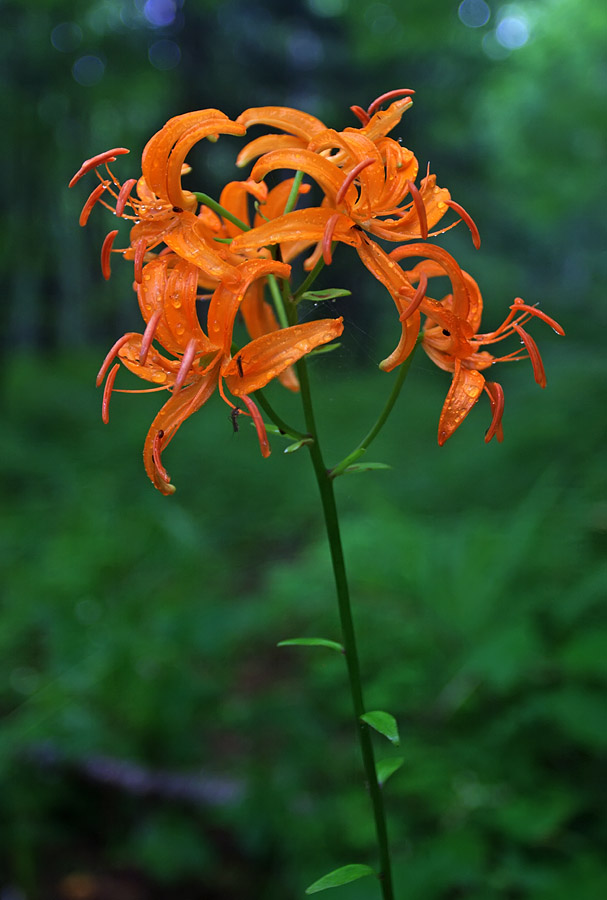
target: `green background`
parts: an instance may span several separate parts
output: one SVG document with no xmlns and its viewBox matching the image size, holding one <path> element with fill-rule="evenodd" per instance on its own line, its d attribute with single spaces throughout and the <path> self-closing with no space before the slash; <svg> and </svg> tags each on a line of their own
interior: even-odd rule
<svg viewBox="0 0 607 900">
<path fill-rule="evenodd" d="M 487 330 L 497 327 L 514 295 L 538 303 L 565 326 L 564 340 L 539 322 L 532 327 L 545 359 L 549 388 L 539 391 L 528 362 L 499 368 L 506 395 L 505 443 L 483 444 L 490 411 L 483 402 L 442 450 L 436 444 L 437 422 L 450 379 L 418 353 L 396 410 L 369 455 L 394 469 L 339 480 L 338 489 L 369 708 L 389 709 L 399 720 L 404 764 L 385 787 L 399 898 L 410 900 L 595 900 L 606 891 L 604 799 L 606 632 L 605 362 L 607 14 L 602 0 L 538 0 L 515 3 L 338 0 L 163 2 L 30 0 L 2 4 L 3 358 L 2 554 L 4 593 L 0 634 L 0 897 L 15 900 L 289 900 L 327 871 L 349 862 L 377 865 L 341 659 L 328 649 L 275 647 L 295 635 L 339 639 L 324 533 L 305 452 L 260 459 L 251 428 L 233 435 L 226 407 L 215 400 L 184 426 L 166 457 L 178 493 L 167 499 L 151 489 L 139 453 L 159 397 L 115 395 L 110 426 L 102 427 L 93 377 L 109 345 L 126 330 L 141 330 L 128 267 L 116 260 L 109 285 L 99 275 L 99 244 L 114 222 L 100 207 L 82 230 L 77 216 L 94 179 L 68 193 L 66 184 L 83 159 L 116 145 L 133 150 L 115 166 L 123 179 L 135 174 L 146 139 L 174 114 L 213 105 L 233 117 L 249 105 L 284 104 L 307 109 L 335 128 L 356 124 L 348 108 L 399 86 L 418 92 L 397 133 L 475 218 L 484 242 L 476 253 L 464 228 L 439 239 L 481 283 Z M 360 272 L 356 256 L 342 247 L 321 286 L 350 287 L 354 296 L 317 314 L 346 316 L 346 337 L 339 351 L 313 361 L 313 381 L 329 459 L 335 463 L 364 435 L 392 385 L 376 365 L 395 345 L 391 299 Z M 216 195 L 230 177 L 236 141 L 224 138 L 193 153 L 195 188 Z M 338 888 L 344 900 L 376 896 L 371 880 Z M 276 387 L 269 392 L 277 407 L 297 421 L 297 402 Z M 378 756 L 398 752 L 378 740 Z"/>
</svg>

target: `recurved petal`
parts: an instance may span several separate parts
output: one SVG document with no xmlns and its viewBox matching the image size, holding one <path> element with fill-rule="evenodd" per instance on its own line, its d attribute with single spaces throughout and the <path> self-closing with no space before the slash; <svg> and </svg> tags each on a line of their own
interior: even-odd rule
<svg viewBox="0 0 607 900">
<path fill-rule="evenodd" d="M 212 135 L 224 134 L 241 135 L 245 133 L 244 127 L 230 120 L 222 115 L 221 117 L 211 117 L 199 124 L 194 125 L 180 137 L 170 154 L 167 167 L 167 194 L 169 202 L 178 207 L 186 209 L 191 202 L 191 194 L 186 195 L 182 190 L 181 183 L 182 165 L 190 149 L 201 140 Z"/>
<path fill-rule="evenodd" d="M 318 132 L 323 130 L 327 127 L 317 118 L 307 113 L 291 108 L 275 106 L 265 106 L 267 107 L 248 108 L 235 120 L 247 128 L 253 125 L 262 124 L 277 128 L 303 139 L 307 142 Z"/>
<path fill-rule="evenodd" d="M 336 166 L 322 157 L 306 149 L 296 149 L 292 149 L 271 151 L 257 161 L 251 172 L 251 178 L 257 181 L 262 180 L 269 172 L 281 169 L 286 169 L 303 171 L 316 181 L 332 203 L 344 180 L 344 175 Z M 355 192 L 351 187 L 350 192 L 353 200 L 355 197 Z"/>
<path fill-rule="evenodd" d="M 238 276 L 236 267 L 223 258 L 218 248 L 223 245 L 218 244 L 212 245 L 205 237 L 204 223 L 200 222 L 193 213 L 185 212 L 179 214 L 179 225 L 163 238 L 165 242 L 177 255 L 201 269 L 208 276 L 217 281 L 238 281 Z"/>
<path fill-rule="evenodd" d="M 172 360 L 155 351 L 147 356 L 146 362 L 143 366 L 139 361 L 142 339 L 143 335 L 132 335 L 130 340 L 121 347 L 117 356 L 127 369 L 137 376 L 160 387 L 172 385 L 180 366 L 180 360 Z"/>
<path fill-rule="evenodd" d="M 245 181 L 233 181 L 226 184 L 221 193 L 219 203 L 226 209 L 245 224 L 250 226 L 249 207 L 249 200 L 251 196 L 260 202 L 265 202 L 268 192 L 265 184 L 249 179 Z M 226 218 L 224 224 L 227 235 L 231 237 L 238 236 L 243 230 Z"/>
<path fill-rule="evenodd" d="M 161 311 L 156 327 L 154 338 L 172 354 L 182 354 L 190 340 L 195 339 L 201 352 L 210 352 L 213 348 L 199 324 L 196 307 L 196 299 L 198 287 L 198 269 L 184 260 L 160 256 L 149 263 L 144 267 L 142 282 L 137 288 L 138 300 L 144 320 L 148 323 L 156 311 Z"/>
<path fill-rule="evenodd" d="M 297 241 L 316 242 L 322 239 L 328 220 L 336 213 L 332 207 L 313 207 L 294 211 L 265 223 L 246 233 L 242 234 L 233 240 L 231 248 L 235 253 L 252 252 L 266 246 L 278 243 Z M 360 242 L 359 232 L 355 228 L 355 222 L 347 216 L 340 216 L 333 231 L 333 239 L 354 246 Z"/>
<path fill-rule="evenodd" d="M 282 278 L 288 278 L 292 268 L 287 264 L 270 259 L 266 260 L 257 259 L 244 261 L 237 268 L 238 281 L 229 285 L 225 283 L 220 283 L 210 301 L 208 313 L 208 336 L 215 346 L 221 347 L 224 355 L 229 355 L 232 342 L 232 334 L 235 316 L 246 292 L 254 281 L 272 274 Z"/>
<path fill-rule="evenodd" d="M 478 370 L 466 368 L 458 359 L 455 364 L 453 380 L 443 406 L 439 422 L 438 435 L 438 442 L 441 447 L 455 431 L 476 403 L 483 392 L 485 381 L 484 377 Z"/>
<path fill-rule="evenodd" d="M 268 134 L 255 139 L 244 146 L 237 156 L 236 163 L 237 167 L 243 167 L 253 160 L 273 150 L 281 149 L 306 148 L 308 141 L 289 134 Z"/>
<path fill-rule="evenodd" d="M 235 396 L 247 395 L 265 386 L 309 352 L 341 335 L 343 331 L 343 317 L 335 319 L 324 319 L 289 327 L 258 338 L 247 345 L 232 359 L 225 364 L 222 372 L 229 390 Z"/>
<path fill-rule="evenodd" d="M 145 441 L 143 454 L 145 469 L 155 487 L 166 495 L 173 493 L 175 489 L 160 460 L 160 455 L 174 436 L 181 424 L 191 415 L 204 405 L 213 393 L 217 385 L 218 375 L 218 364 L 206 375 L 171 397 L 164 405 L 153 421 Z"/>
<path fill-rule="evenodd" d="M 172 118 L 147 142 L 142 155 L 142 170 L 146 183 L 153 193 L 167 200 L 167 166 L 170 153 L 178 139 L 193 126 L 201 123 L 210 118 L 223 118 L 227 120 L 227 116 L 215 109 L 208 109 L 184 114 Z"/>
</svg>

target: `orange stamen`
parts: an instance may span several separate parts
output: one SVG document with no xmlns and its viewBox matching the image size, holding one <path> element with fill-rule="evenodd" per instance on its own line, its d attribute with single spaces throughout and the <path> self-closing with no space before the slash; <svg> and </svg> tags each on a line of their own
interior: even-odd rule
<svg viewBox="0 0 607 900">
<path fill-rule="evenodd" d="M 255 425 L 262 455 L 265 459 L 270 455 L 271 449 L 268 440 L 264 422 L 258 408 L 252 399 L 248 396 L 243 394 L 241 397 L 247 407 Z"/>
<path fill-rule="evenodd" d="M 565 332 L 558 322 L 536 307 L 531 307 L 524 303 L 523 298 L 515 298 L 514 304 L 510 308 L 512 309 L 523 310 L 531 316 L 535 316 L 550 325 L 557 334 L 564 336 Z"/>
<path fill-rule="evenodd" d="M 137 284 L 141 284 L 143 280 L 142 270 L 144 257 L 146 252 L 147 243 L 145 238 L 141 238 L 135 245 L 134 268 L 134 278 Z"/>
<path fill-rule="evenodd" d="M 331 265 L 332 261 L 332 240 L 335 229 L 338 222 L 341 217 L 341 213 L 335 213 L 328 219 L 323 233 L 322 244 L 322 253 L 323 259 L 326 265 Z"/>
<path fill-rule="evenodd" d="M 362 170 L 376 161 L 374 158 L 368 158 L 359 163 L 349 172 L 336 195 L 335 201 L 337 205 L 343 200 L 348 189 L 358 175 Z"/>
<path fill-rule="evenodd" d="M 409 89 L 395 89 L 381 95 L 371 103 L 367 110 L 367 114 L 371 117 L 376 111 L 385 101 L 393 99 L 400 96 L 408 96 L 413 95 L 416 91 Z"/>
<path fill-rule="evenodd" d="M 80 214 L 79 221 L 80 226 L 84 226 L 87 224 L 91 211 L 105 190 L 109 183 L 106 181 L 102 181 L 91 193 L 85 203 Z"/>
<path fill-rule="evenodd" d="M 117 216 L 122 216 L 123 212 L 128 200 L 129 195 L 132 189 L 137 184 L 137 179 L 131 178 L 126 181 L 122 186 L 118 195 L 115 212 Z"/>
<path fill-rule="evenodd" d="M 349 107 L 354 114 L 361 122 L 364 127 L 370 122 L 370 117 L 368 113 L 361 107 L 356 105 Z"/>
<path fill-rule="evenodd" d="M 162 315 L 162 309 L 157 309 L 150 318 L 147 324 L 144 332 L 142 338 L 139 355 L 139 361 L 141 365 L 145 365 L 146 363 L 148 353 L 151 346 L 158 323 Z"/>
<path fill-rule="evenodd" d="M 117 156 L 131 152 L 125 148 L 115 148 L 97 155 L 85 161 L 77 172 L 70 181 L 68 187 L 70 188 L 76 184 L 85 174 L 103 164 L 114 161 Z"/>
<path fill-rule="evenodd" d="M 101 251 L 101 267 L 103 276 L 105 280 L 109 280 L 111 275 L 110 256 L 114 240 L 118 234 L 118 230 L 114 230 L 109 233 L 104 240 Z"/>
<path fill-rule="evenodd" d="M 492 421 L 485 435 L 485 442 L 488 443 L 496 435 L 498 442 L 503 442 L 503 436 L 502 419 L 504 408 L 504 392 L 502 387 L 499 383 L 491 382 L 485 382 L 484 388 L 489 397 L 492 414 Z"/>
<path fill-rule="evenodd" d="M 109 404 L 114 383 L 117 373 L 120 368 L 120 364 L 117 362 L 111 370 L 105 383 L 102 402 L 102 420 L 104 424 L 109 424 Z"/>
<path fill-rule="evenodd" d="M 415 294 L 409 305 L 399 317 L 399 321 L 403 322 L 411 316 L 417 309 L 421 303 L 425 295 L 426 289 L 427 289 L 428 279 L 424 272 L 420 277 L 419 284 Z"/>
<path fill-rule="evenodd" d="M 193 338 L 188 341 L 174 384 L 173 394 L 175 395 L 181 388 L 189 372 L 196 354 L 197 343 L 196 339 Z"/>
<path fill-rule="evenodd" d="M 159 430 L 153 438 L 152 454 L 155 467 L 163 481 L 169 484 L 171 479 L 161 461 L 161 451 L 162 453 L 161 443 L 164 436 L 164 430 Z"/>
<path fill-rule="evenodd" d="M 479 231 L 473 219 L 461 205 L 452 200 L 447 200 L 446 204 L 460 215 L 461 218 L 469 228 L 475 248 L 480 249 L 481 240 Z"/>
<path fill-rule="evenodd" d="M 130 340 L 131 334 L 127 333 L 116 341 L 106 356 L 98 373 L 96 379 L 96 386 L 99 387 L 103 380 L 113 360 L 121 348 Z"/>
<path fill-rule="evenodd" d="M 407 185 L 413 201 L 420 224 L 420 236 L 425 240 L 428 236 L 428 227 L 426 211 L 423 201 L 418 189 L 412 181 L 408 180 Z"/>
<path fill-rule="evenodd" d="M 546 377 L 543 364 L 538 347 L 534 340 L 517 322 L 513 322 L 512 327 L 519 335 L 526 349 L 532 364 L 535 380 L 543 389 L 546 385 Z"/>
</svg>

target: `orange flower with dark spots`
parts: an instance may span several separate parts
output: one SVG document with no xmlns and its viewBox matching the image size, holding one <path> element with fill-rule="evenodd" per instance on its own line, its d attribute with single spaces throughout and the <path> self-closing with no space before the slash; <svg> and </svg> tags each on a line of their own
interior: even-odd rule
<svg viewBox="0 0 607 900">
<path fill-rule="evenodd" d="M 272 260 L 250 260 L 239 264 L 232 280 L 219 283 L 209 303 L 206 333 L 200 325 L 196 308 L 198 281 L 198 271 L 194 265 L 167 255 L 156 259 L 145 266 L 142 282 L 138 289 L 139 304 L 146 326 L 144 334 L 128 333 L 116 342 L 106 357 L 97 378 L 99 386 L 107 375 L 102 405 L 104 422 L 109 419 L 109 402 L 120 363 L 137 376 L 155 385 L 151 390 L 169 390 L 171 395 L 153 421 L 144 444 L 144 462 L 147 473 L 155 486 L 165 495 L 175 491 L 161 459 L 161 454 L 185 420 L 204 405 L 216 390 L 233 410 L 239 407 L 226 396 L 228 392 L 246 406 L 239 413 L 251 416 L 256 427 L 262 455 L 267 456 L 270 450 L 261 415 L 250 395 L 279 376 L 305 354 L 339 336 L 343 330 L 343 319 L 325 319 L 274 331 L 252 340 L 233 357 L 231 351 L 234 320 L 247 291 L 255 281 L 271 273 L 280 278 L 288 278 L 290 271 L 289 265 Z M 170 356 L 156 350 L 155 340 Z"/>
<path fill-rule="evenodd" d="M 447 275 L 451 281 L 453 291 L 439 302 L 425 296 L 420 305 L 427 317 L 423 329 L 422 346 L 432 361 L 441 368 L 452 373 L 453 377 L 439 420 L 438 442 L 441 447 L 456 430 L 484 392 L 488 395 L 493 418 L 485 436 L 487 443 L 496 435 L 498 442 L 503 439 L 502 418 L 504 407 L 504 393 L 500 383 L 486 380 L 482 372 L 499 362 L 519 361 L 527 358 L 531 360 L 535 380 L 542 388 L 546 386 L 546 375 L 539 350 L 534 340 L 523 326 L 533 318 L 540 319 L 552 327 L 558 335 L 564 335 L 564 331 L 558 322 L 535 306 L 529 306 L 520 298 L 515 299 L 504 322 L 494 332 L 480 333 L 483 304 L 481 293 L 475 280 L 460 268 L 454 259 L 443 249 L 423 244 L 398 248 L 389 255 L 395 260 L 421 255 L 433 257 L 424 260 L 404 274 L 414 284 L 419 281 Z M 513 336 L 518 336 L 522 344 L 517 350 L 497 358 L 484 348 Z"/>
</svg>

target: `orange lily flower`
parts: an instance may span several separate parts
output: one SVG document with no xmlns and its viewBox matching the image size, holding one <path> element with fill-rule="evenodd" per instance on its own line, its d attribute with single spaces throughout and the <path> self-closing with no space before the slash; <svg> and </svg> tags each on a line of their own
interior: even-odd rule
<svg viewBox="0 0 607 900">
<path fill-rule="evenodd" d="M 171 118 L 147 143 L 142 156 L 142 177 L 138 180 L 130 178 L 122 184 L 108 167 L 118 155 L 130 152 L 124 148 L 116 148 L 87 160 L 69 183 L 69 187 L 75 185 L 88 171 L 95 170 L 100 182 L 85 203 L 80 218 L 80 225 L 85 225 L 95 204 L 99 202 L 119 216 L 136 222 L 131 231 L 129 248 L 119 251 L 128 259 L 135 259 L 135 281 L 141 284 L 141 272 L 147 253 L 162 242 L 169 244 L 168 236 L 182 234 L 194 230 L 200 238 L 201 226 L 193 214 L 198 202 L 194 194 L 181 188 L 181 175 L 190 170 L 184 164 L 186 155 L 195 143 L 205 138 L 215 139 L 220 134 L 243 135 L 246 129 L 215 109 L 207 109 Z M 209 244 L 204 255 L 199 252 L 197 265 L 208 268 L 219 278 L 229 274 L 223 265 L 222 256 Z M 111 231 L 104 241 L 101 258 L 104 277 L 110 278 L 110 256 L 117 231 Z M 105 166 L 107 177 L 102 176 L 97 170 L 101 166 Z M 138 198 L 133 197 L 131 192 L 136 185 Z M 107 200 L 108 195 L 114 199 L 114 207 Z"/>
<path fill-rule="evenodd" d="M 441 447 L 456 430 L 484 392 L 488 395 L 493 418 L 484 438 L 487 443 L 495 436 L 499 442 L 503 440 L 502 418 L 504 407 L 504 391 L 499 383 L 486 380 L 482 372 L 498 362 L 519 361 L 528 357 L 531 361 L 535 380 L 543 389 L 546 385 L 546 375 L 539 350 L 533 338 L 523 327 L 531 318 L 537 318 L 547 323 L 561 336 L 565 333 L 559 323 L 538 308 L 527 305 L 520 297 L 515 299 L 505 320 L 494 332 L 479 333 L 483 308 L 482 295 L 475 280 L 460 268 L 454 259 L 444 250 L 424 244 L 396 248 L 390 255 L 393 260 L 422 255 L 433 257 L 424 260 L 405 274 L 412 283 L 424 281 L 424 289 L 429 278 L 448 275 L 452 284 L 452 292 L 439 302 L 425 296 L 419 305 L 427 317 L 423 330 L 422 346 L 432 361 L 441 368 L 454 374 L 439 420 L 438 442 Z M 499 358 L 482 348 L 515 335 L 519 337 L 522 347 Z"/>
<path fill-rule="evenodd" d="M 172 395 L 153 420 L 144 445 L 144 465 L 153 485 L 165 495 L 175 491 L 160 455 L 185 420 L 204 405 L 217 389 L 236 415 L 250 415 L 256 427 L 262 455 L 269 455 L 270 449 L 262 418 L 250 394 L 263 387 L 310 351 L 340 335 L 343 330 L 343 319 L 325 319 L 274 331 L 251 341 L 233 357 L 231 351 L 234 319 L 248 289 L 253 282 L 270 274 L 286 279 L 290 273 L 290 265 L 272 260 L 248 260 L 235 267 L 235 275 L 231 280 L 220 283 L 214 292 L 209 305 L 206 334 L 201 328 L 196 311 L 198 271 L 190 262 L 167 255 L 158 257 L 145 266 L 142 282 L 137 290 L 140 307 L 146 326 L 143 334 L 127 333 L 116 342 L 106 357 L 97 378 L 98 385 L 107 377 L 103 395 L 102 414 L 105 422 L 109 421 L 109 401 L 120 364 L 111 365 L 116 358 L 134 374 L 156 385 L 152 390 L 170 389 Z M 247 408 L 242 410 L 226 396 L 226 389 Z M 174 359 L 159 352 L 152 344 L 155 339 Z"/>
</svg>

